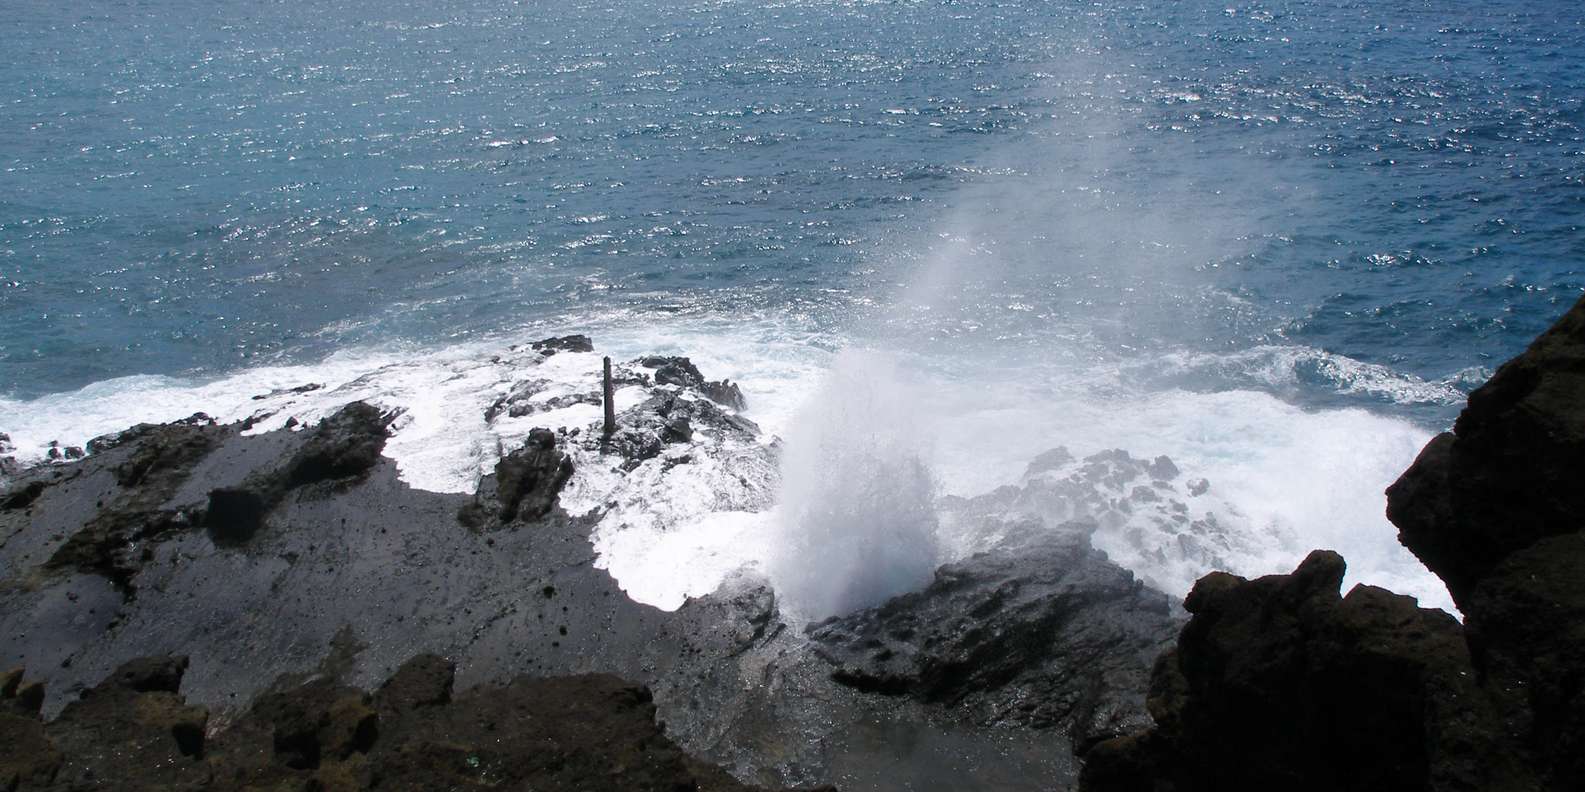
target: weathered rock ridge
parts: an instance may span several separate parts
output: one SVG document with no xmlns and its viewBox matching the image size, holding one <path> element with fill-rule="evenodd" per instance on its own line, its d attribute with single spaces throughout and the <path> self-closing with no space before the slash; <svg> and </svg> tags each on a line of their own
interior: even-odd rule
<svg viewBox="0 0 1585 792">
<path fill-rule="evenodd" d="M 834 666 L 835 680 L 858 689 L 909 696 L 966 708 L 983 723 L 1064 727 L 1081 754 L 1094 742 L 1148 725 L 1143 696 L 1150 661 L 1169 644 L 1179 625 L 1173 603 L 1109 561 L 1088 543 L 1094 523 L 1076 523 L 1053 527 L 1025 521 L 1011 527 L 996 548 L 941 567 L 925 590 L 896 597 L 877 607 L 823 621 L 808 630 L 819 655 Z"/>
</svg>

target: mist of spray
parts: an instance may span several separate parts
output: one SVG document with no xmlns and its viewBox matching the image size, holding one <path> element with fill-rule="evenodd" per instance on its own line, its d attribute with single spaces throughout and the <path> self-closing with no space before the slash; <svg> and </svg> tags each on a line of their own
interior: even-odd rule
<svg viewBox="0 0 1585 792">
<path fill-rule="evenodd" d="M 815 620 L 873 605 L 927 583 L 938 559 L 935 479 L 926 463 L 925 433 L 892 355 L 851 348 L 840 353 L 823 386 L 792 423 L 782 462 L 783 492 L 773 551 L 765 567 L 788 615 L 795 620 Z"/>
<path fill-rule="evenodd" d="M 892 353 L 844 351 L 820 392 L 789 429 L 776 534 L 766 566 L 786 610 L 808 619 L 843 613 L 921 586 L 957 543 L 937 524 L 935 498 L 940 488 L 967 496 L 1015 480 L 1025 461 L 1042 450 L 1065 443 L 1081 454 L 1122 447 L 1146 457 L 1165 452 L 1218 481 L 1216 493 L 1227 497 L 1223 525 L 1269 551 L 1223 559 L 1241 575 L 1285 571 L 1312 546 L 1339 546 L 1378 580 L 1411 581 L 1413 560 L 1399 551 L 1379 516 L 1380 473 L 1411 460 L 1418 433 L 1391 421 L 1379 421 L 1393 433 L 1349 413 L 1311 417 L 1265 394 L 1245 391 L 1200 397 L 1191 391 L 1161 392 L 1129 372 L 1158 370 L 1181 349 L 1240 349 L 1266 321 L 1235 295 L 1214 286 L 1218 266 L 1247 257 L 1269 228 L 1287 228 L 1307 212 L 1303 173 L 1243 151 L 1201 151 L 1139 118 L 1139 106 L 1114 99 L 1150 93 L 1151 85 L 1096 51 L 1082 49 L 1052 69 L 1045 120 L 976 160 L 922 237 L 893 241 L 894 261 L 875 262 L 897 289 L 871 325 L 852 329 L 868 346 Z M 1361 476 L 1357 466 L 1327 470 L 1314 450 L 1338 431 L 1369 431 L 1382 463 Z M 1135 570 L 1175 590 L 1209 569 L 1173 569 L 1140 555 Z M 1360 530 L 1339 535 L 1322 530 L 1337 500 L 1361 504 Z M 1276 445 L 1294 450 L 1293 464 L 1250 476 Z M 1314 494 L 1304 513 L 1265 505 L 1291 502 L 1294 489 Z M 1207 379 L 1194 389 L 1223 392 L 1226 383 Z M 1271 422 L 1252 433 L 1244 423 L 1269 414 Z M 1279 445 L 1272 434 L 1283 427 L 1295 438 Z M 1221 403 L 1241 405 L 1225 414 L 1205 409 Z M 939 437 L 939 456 L 919 442 Z"/>
</svg>

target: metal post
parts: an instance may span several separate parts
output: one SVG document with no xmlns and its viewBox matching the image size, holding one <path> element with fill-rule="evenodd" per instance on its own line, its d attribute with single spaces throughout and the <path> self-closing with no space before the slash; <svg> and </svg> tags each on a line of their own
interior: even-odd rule
<svg viewBox="0 0 1585 792">
<path fill-rule="evenodd" d="M 610 357 L 603 357 L 603 394 L 604 418 L 603 437 L 610 438 L 616 430 L 616 424 L 614 400 L 614 390 L 612 378 L 612 366 Z"/>
</svg>

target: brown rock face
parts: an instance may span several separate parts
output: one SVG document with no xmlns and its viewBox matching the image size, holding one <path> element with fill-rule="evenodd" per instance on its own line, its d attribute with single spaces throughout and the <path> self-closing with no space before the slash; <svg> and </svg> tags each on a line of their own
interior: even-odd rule
<svg viewBox="0 0 1585 792">
<path fill-rule="evenodd" d="M 453 665 L 433 655 L 420 655 L 407 662 L 373 695 L 322 677 L 296 687 L 263 695 L 233 725 L 206 740 L 207 711 L 186 704 L 177 691 L 188 662 L 181 658 L 144 658 L 124 665 L 46 725 L 34 710 L 19 705 L 20 671 L 5 675 L 0 709 L 0 787 L 8 791 L 116 788 L 124 790 L 394 790 L 481 789 L 559 791 L 614 789 L 654 792 L 685 790 L 735 792 L 752 790 L 718 768 L 688 757 L 662 733 L 648 690 L 608 675 L 516 679 L 508 685 L 476 688 L 452 697 Z"/>
</svg>

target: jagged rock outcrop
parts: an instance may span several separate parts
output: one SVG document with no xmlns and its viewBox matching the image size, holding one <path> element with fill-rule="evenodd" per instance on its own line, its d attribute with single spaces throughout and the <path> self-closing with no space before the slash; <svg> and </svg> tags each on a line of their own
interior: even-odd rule
<svg viewBox="0 0 1585 792">
<path fill-rule="evenodd" d="M 216 488 L 210 491 L 204 519 L 213 539 L 219 544 L 236 544 L 246 542 L 258 531 L 269 512 L 292 490 L 319 483 L 344 484 L 363 475 L 378 462 L 388 435 L 388 426 L 396 416 L 364 402 L 353 402 L 311 429 L 303 445 L 279 467 L 257 471 L 237 485 Z"/>
<path fill-rule="evenodd" d="M 1400 529 L 1400 540 L 1445 581 L 1466 619 L 1466 633 L 1476 668 L 1486 687 L 1510 694 L 1505 715 L 1519 728 L 1524 746 L 1554 789 L 1585 789 L 1585 572 L 1585 429 L 1585 302 L 1584 298 L 1517 357 L 1501 366 L 1491 380 L 1472 393 L 1452 432 L 1437 436 L 1388 492 L 1388 515 Z"/>
<path fill-rule="evenodd" d="M 670 356 L 647 356 L 635 361 L 639 366 L 654 369 L 654 382 L 658 385 L 673 385 L 681 388 L 697 390 L 716 403 L 739 410 L 746 408 L 746 400 L 740 388 L 728 380 L 708 381 L 690 358 Z"/>
<path fill-rule="evenodd" d="M 102 575 L 128 595 L 132 593 L 132 580 L 145 559 L 147 545 L 171 533 L 192 529 L 193 516 L 183 510 L 167 508 L 167 502 L 198 464 L 229 435 L 229 430 L 200 415 L 195 418 L 162 426 L 142 425 L 112 437 L 98 438 L 92 442 L 98 454 L 121 448 L 126 455 L 108 468 L 115 485 L 110 503 L 105 503 L 51 555 L 45 567 L 55 570 L 72 570 Z M 32 496 L 42 493 L 37 480 L 28 486 L 40 488 Z"/>
<path fill-rule="evenodd" d="M 585 334 L 571 334 L 564 336 L 551 337 L 530 343 L 531 348 L 542 355 L 548 357 L 559 352 L 592 352 L 594 348 L 591 339 Z"/>
<path fill-rule="evenodd" d="M 494 474 L 485 478 L 481 483 L 472 502 L 459 511 L 459 520 L 468 527 L 479 528 L 489 525 L 506 525 L 518 520 L 533 521 L 544 517 L 556 506 L 560 492 L 573 473 L 573 464 L 570 458 L 558 449 L 556 434 L 547 429 L 537 428 L 531 431 L 523 446 L 501 458 L 496 464 Z"/>
<path fill-rule="evenodd" d="M 1168 597 L 1147 587 L 1088 544 L 1093 522 L 1050 527 L 1026 520 L 1010 528 L 994 549 L 938 568 L 931 584 L 921 591 L 896 597 L 877 607 L 823 621 L 807 631 L 819 655 L 832 664 L 836 681 L 864 690 L 908 696 L 970 708 L 982 723 L 1067 728 L 1079 753 L 1095 742 L 1149 725 L 1142 697 L 1151 661 L 1171 642 L 1179 623 Z"/>
<path fill-rule="evenodd" d="M 126 663 L 46 724 L 38 717 L 37 702 L 22 704 L 14 683 L 20 672 L 8 674 L 0 714 L 0 786 L 9 792 L 52 791 L 113 787 L 120 790 L 283 789 L 357 790 L 370 789 L 421 790 L 490 788 L 512 790 L 710 790 L 730 792 L 752 790 L 719 768 L 691 758 L 663 734 L 648 689 L 600 674 L 535 679 L 522 676 L 502 686 L 481 686 L 453 696 L 454 665 L 427 653 L 407 661 L 372 695 L 325 676 L 263 694 L 235 722 L 211 735 L 207 710 L 187 704 L 178 691 L 189 662 L 184 658 L 148 657 Z"/>
<path fill-rule="evenodd" d="M 1417 608 L 1412 599 L 1364 585 L 1337 597 L 1344 566 L 1337 555 L 1317 550 L 1295 573 L 1248 581 L 1218 572 L 1201 579 L 1184 604 L 1193 615 L 1174 649 L 1157 662 L 1149 705 L 1156 728 L 1101 744 L 1089 755 L 1080 786 L 1091 792 L 1138 790 L 1286 789 L 1585 790 L 1585 574 L 1585 491 L 1577 485 L 1585 464 L 1585 306 L 1584 299 L 1473 394 L 1452 431 L 1434 438 L 1388 493 L 1388 516 L 1400 529 L 1399 539 L 1445 581 L 1466 619 L 1463 625 L 1444 613 Z"/>
<path fill-rule="evenodd" d="M 585 439 L 585 444 L 622 457 L 626 470 L 631 470 L 646 461 L 658 457 L 668 445 L 692 441 L 697 430 L 706 430 L 720 437 L 732 437 L 742 440 L 752 440 L 759 432 L 759 427 L 750 420 L 723 410 L 711 401 L 664 390 L 657 390 L 645 401 L 620 413 L 617 417 L 618 431 L 609 438 L 598 438 L 591 432 Z"/>
<path fill-rule="evenodd" d="M 700 391 L 708 398 L 717 403 L 740 411 L 747 408 L 747 400 L 739 385 L 725 379 L 720 381 L 709 381 L 700 386 Z"/>
<path fill-rule="evenodd" d="M 1585 304 L 1583 300 L 1531 344 L 1524 353 L 1502 365 L 1488 383 L 1473 391 L 1452 432 L 1437 436 L 1422 452 L 1411 468 L 1388 491 L 1388 515 L 1399 528 L 1401 541 L 1446 582 L 1456 602 L 1464 609 L 1478 583 L 1512 553 L 1549 536 L 1578 533 L 1585 525 L 1585 487 L 1579 486 L 1585 466 Z"/>
<path fill-rule="evenodd" d="M 1179 792 L 1231 789 L 1338 790 L 1494 790 L 1534 788 L 1530 771 L 1505 734 L 1494 699 L 1477 683 L 1457 621 L 1442 611 L 1418 608 L 1412 598 L 1363 584 L 1340 596 L 1345 561 L 1334 552 L 1315 551 L 1292 573 L 1249 580 L 1218 571 L 1201 579 L 1184 603 L 1191 616 L 1174 649 L 1160 656 L 1152 676 L 1149 706 L 1156 728 L 1099 744 L 1088 756 L 1081 787 L 1092 792 L 1170 789 Z"/>
</svg>

